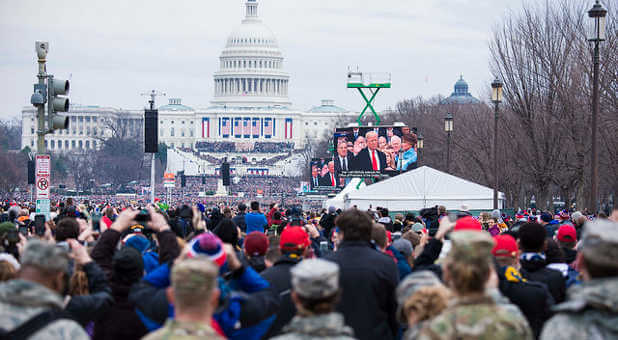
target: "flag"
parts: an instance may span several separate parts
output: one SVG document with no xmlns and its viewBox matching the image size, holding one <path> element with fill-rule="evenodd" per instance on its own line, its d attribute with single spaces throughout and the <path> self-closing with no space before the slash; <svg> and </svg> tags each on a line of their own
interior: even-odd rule
<svg viewBox="0 0 618 340">
<path fill-rule="evenodd" d="M 292 139 L 293 137 L 292 130 L 293 132 L 293 124 L 292 126 L 293 121 L 292 118 L 286 118 L 285 121 L 285 139 Z"/>
<path fill-rule="evenodd" d="M 224 137 L 228 137 L 230 134 L 230 127 L 229 118 L 223 118 L 222 121 L 222 136 Z"/>
<path fill-rule="evenodd" d="M 241 138 L 242 136 L 242 127 L 241 129 L 242 118 L 234 118 L 234 130 L 233 130 L 235 139 L 236 138 Z"/>
<path fill-rule="evenodd" d="M 254 138 L 258 138 L 260 134 L 259 118 L 254 118 L 252 122 L 252 134 Z"/>
<path fill-rule="evenodd" d="M 243 132 L 244 138 L 250 138 L 251 133 L 250 118 L 244 118 L 243 123 Z"/>
<path fill-rule="evenodd" d="M 268 138 L 272 135 L 272 123 L 270 119 L 268 118 L 267 117 L 264 121 L 264 135 L 267 139 Z"/>
<path fill-rule="evenodd" d="M 210 129 L 209 118 L 203 118 L 202 121 L 202 138 L 209 138 L 210 136 Z"/>
</svg>

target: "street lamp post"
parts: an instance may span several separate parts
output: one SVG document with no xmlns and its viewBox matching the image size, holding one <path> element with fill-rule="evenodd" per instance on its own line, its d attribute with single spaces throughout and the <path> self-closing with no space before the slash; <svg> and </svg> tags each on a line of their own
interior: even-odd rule
<svg viewBox="0 0 618 340">
<path fill-rule="evenodd" d="M 417 164 L 420 166 L 421 157 L 422 151 L 424 147 L 424 140 L 423 136 L 419 134 L 417 138 L 417 147 L 418 151 Z"/>
<path fill-rule="evenodd" d="M 593 213 L 598 212 L 598 200 L 599 166 L 597 140 L 597 127 L 599 108 L 599 66 L 600 62 L 599 53 L 599 44 L 606 39 L 605 32 L 606 17 L 607 11 L 597 0 L 594 5 L 588 12 L 588 16 L 592 18 L 590 35 L 588 40 L 594 43 L 593 66 L 593 90 L 592 95 L 591 140 L 591 151 L 592 155 L 591 164 L 591 183 L 589 207 Z"/>
<path fill-rule="evenodd" d="M 499 105 L 502 100 L 502 90 L 503 84 L 500 79 L 496 78 L 491 84 L 492 88 L 492 93 L 491 98 L 494 105 L 494 137 L 493 146 L 494 150 L 493 155 L 493 174 L 494 178 L 493 203 L 493 208 L 498 210 L 498 154 L 497 150 L 498 140 L 498 123 Z"/>
<path fill-rule="evenodd" d="M 447 173 L 450 173 L 450 148 L 451 136 L 453 129 L 453 116 L 451 113 L 447 113 L 446 117 L 444 119 L 444 124 L 445 122 L 444 128 L 447 133 L 447 158 L 446 156 Z"/>
</svg>

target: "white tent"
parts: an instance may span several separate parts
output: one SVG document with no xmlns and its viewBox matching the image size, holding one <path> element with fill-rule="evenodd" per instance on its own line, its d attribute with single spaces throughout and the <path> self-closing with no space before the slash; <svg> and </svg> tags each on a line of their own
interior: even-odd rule
<svg viewBox="0 0 618 340">
<path fill-rule="evenodd" d="M 344 209 L 344 196 L 348 193 L 358 189 L 356 188 L 361 179 L 357 178 L 353 178 L 336 196 L 330 199 L 324 201 L 322 205 L 323 208 L 330 208 L 328 207 L 333 206 L 339 209 Z M 362 189 L 366 186 L 364 182 L 362 182 L 358 190 Z"/>
<path fill-rule="evenodd" d="M 460 209 L 465 204 L 471 210 L 491 210 L 493 206 L 493 189 L 463 179 L 426 166 L 418 168 L 402 174 L 368 186 L 358 190 L 352 190 L 344 194 L 344 209 L 355 205 L 362 210 L 368 209 L 370 205 L 374 208 L 378 206 L 387 208 L 392 211 L 415 211 L 437 205 L 443 205 L 450 210 Z M 498 208 L 504 208 L 504 194 L 498 192 Z"/>
</svg>

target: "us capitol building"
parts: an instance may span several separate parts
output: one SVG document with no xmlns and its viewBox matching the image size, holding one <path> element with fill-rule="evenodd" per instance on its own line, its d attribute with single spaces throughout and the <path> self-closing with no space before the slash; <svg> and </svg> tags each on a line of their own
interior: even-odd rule
<svg viewBox="0 0 618 340">
<path fill-rule="evenodd" d="M 334 105 L 333 100 L 323 100 L 321 104 L 305 112 L 293 109 L 288 93 L 291 78 L 284 68 L 284 58 L 274 34 L 258 17 L 258 0 L 246 0 L 246 14 L 240 25 L 229 35 L 219 59 L 220 68 L 214 75 L 214 97 L 209 107 L 201 108 L 184 105 L 180 98 L 170 98 L 168 104 L 159 107 L 159 142 L 168 145 L 168 171 L 173 172 L 184 170 L 187 175 L 210 174 L 218 173 L 217 167 L 225 156 L 232 162 L 231 169 L 233 173 L 244 174 L 296 175 L 296 168 L 300 161 L 298 151 L 304 149 L 308 140 L 322 137 L 324 130 L 333 131 L 338 118 L 351 120 L 359 114 Z M 67 114 L 70 118 L 69 129 L 61 130 L 46 136 L 45 144 L 50 152 L 84 151 L 100 147 L 101 140 L 112 135 L 112 126 L 121 126 L 130 134 L 140 139 L 143 134 L 143 109 L 129 110 L 111 107 L 73 105 Z M 22 148 L 27 146 L 36 150 L 36 112 L 34 107 L 25 107 L 22 111 Z"/>
</svg>

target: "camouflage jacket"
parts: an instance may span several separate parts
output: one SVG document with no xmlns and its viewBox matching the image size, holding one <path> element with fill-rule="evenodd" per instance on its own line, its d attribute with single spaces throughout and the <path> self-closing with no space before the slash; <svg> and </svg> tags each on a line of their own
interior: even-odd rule
<svg viewBox="0 0 618 340">
<path fill-rule="evenodd" d="M 0 284 L 0 328 L 9 332 L 40 313 L 50 309 L 63 309 L 63 300 L 60 295 L 44 286 L 34 282 L 15 279 Z M 57 339 L 81 339 L 88 340 L 89 337 L 79 324 L 74 321 L 66 319 L 59 319 L 47 325 L 30 337 L 31 340 Z"/>
<path fill-rule="evenodd" d="M 319 315 L 307 317 L 295 316 L 289 324 L 283 328 L 283 335 L 271 339 L 274 340 L 302 340 L 319 339 L 342 340 L 355 340 L 352 328 L 345 325 L 343 317 L 341 314 L 333 312 L 328 314 Z"/>
<path fill-rule="evenodd" d="M 191 322 L 185 322 L 176 320 L 168 319 L 162 328 L 145 336 L 142 340 L 191 340 L 195 339 L 214 340 L 225 339 L 215 331 L 210 325 L 201 323 Z"/>
<path fill-rule="evenodd" d="M 566 339 L 618 339 L 618 277 L 592 280 L 577 286 L 572 286 L 568 291 L 567 301 L 557 305 L 553 309 L 557 314 L 545 323 L 541 336 L 541 340 Z"/>
<path fill-rule="evenodd" d="M 420 332 L 418 339 L 473 339 L 477 340 L 490 339 L 500 340 L 505 339 L 532 339 L 533 335 L 525 319 L 519 315 L 514 314 L 495 304 L 492 298 L 487 296 L 472 298 L 458 298 L 444 311 L 428 323 Z"/>
</svg>

